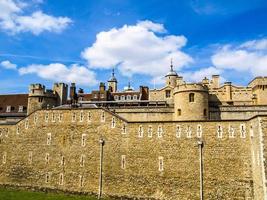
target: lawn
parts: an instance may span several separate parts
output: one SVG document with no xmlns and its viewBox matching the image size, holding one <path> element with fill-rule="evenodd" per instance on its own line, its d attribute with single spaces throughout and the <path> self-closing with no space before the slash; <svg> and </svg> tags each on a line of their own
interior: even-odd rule
<svg viewBox="0 0 267 200">
<path fill-rule="evenodd" d="M 0 188 L 0 200 L 97 200 L 97 198 L 83 195 L 71 195 L 65 194 L 59 193 L 61 194 L 55 193 L 51 193 L 35 192 L 19 190 L 11 189 L 6 189 Z"/>
</svg>

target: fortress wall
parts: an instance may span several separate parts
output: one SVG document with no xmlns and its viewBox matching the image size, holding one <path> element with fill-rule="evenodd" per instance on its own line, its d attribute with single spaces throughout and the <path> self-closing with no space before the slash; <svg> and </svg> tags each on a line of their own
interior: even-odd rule
<svg viewBox="0 0 267 200">
<path fill-rule="evenodd" d="M 121 108 L 115 110 L 118 115 L 124 118 L 128 121 L 157 121 L 160 119 L 163 121 L 172 121 L 173 117 L 173 108 L 134 108 L 125 109 Z"/>
<path fill-rule="evenodd" d="M 244 121 L 200 122 L 127 122 L 105 111 L 105 122 L 101 122 L 102 109 L 83 109 L 84 121 L 80 122 L 80 110 L 44 110 L 36 112 L 14 126 L 0 126 L 1 133 L 0 154 L 0 183 L 4 184 L 32 186 L 64 190 L 97 193 L 98 189 L 100 147 L 99 138 L 105 139 L 103 169 L 103 195 L 142 197 L 161 199 L 199 199 L 199 149 L 197 143 L 199 139 L 196 134 L 200 132 L 199 125 L 202 129 L 202 138 L 204 142 L 203 154 L 204 170 L 204 199 L 247 199 L 260 196 L 261 192 L 260 187 L 254 191 L 255 186 L 260 180 L 260 172 L 252 173 L 253 158 L 249 130 L 250 122 Z M 234 136 L 230 138 L 228 130 L 230 124 L 234 129 Z M 246 131 L 241 138 L 240 125 L 246 127 Z M 222 137 L 218 136 L 218 126 L 222 127 Z M 48 137 L 47 133 L 51 133 L 51 144 L 47 145 Z M 115 128 L 111 128 L 112 118 L 116 121 Z M 84 155 L 84 166 L 81 166 L 81 155 Z M 122 134 L 122 128 L 126 124 L 126 134 Z M 60 182 L 60 174 L 64 174 L 62 186 Z M 88 122 L 88 112 L 91 112 L 91 122 Z M 59 113 L 63 114 L 62 122 L 59 122 Z M 76 111 L 76 120 L 72 121 L 72 116 Z M 48 122 L 44 120 L 47 112 L 49 117 Z M 85 146 L 82 145 L 83 133 L 85 138 Z M 258 131 L 255 121 L 255 138 Z M 152 138 L 149 134 L 150 126 L 152 127 Z M 181 132 L 177 131 L 177 124 L 180 128 Z M 162 132 L 158 131 L 158 127 L 162 127 Z M 49 161 L 45 159 L 49 152 Z M 163 170 L 158 169 L 162 163 Z M 62 156 L 64 156 L 64 164 L 62 164 Z M 55 120 L 51 119 L 54 112 Z M 5 155 L 7 160 L 3 163 Z M 8 137 L 6 134 L 8 127 Z"/>
</svg>

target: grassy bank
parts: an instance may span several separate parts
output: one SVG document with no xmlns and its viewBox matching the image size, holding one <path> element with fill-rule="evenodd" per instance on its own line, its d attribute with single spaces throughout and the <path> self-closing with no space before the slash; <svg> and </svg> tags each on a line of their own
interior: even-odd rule
<svg viewBox="0 0 267 200">
<path fill-rule="evenodd" d="M 97 200 L 97 198 L 84 195 L 71 195 L 60 193 L 61 194 L 55 193 L 51 193 L 37 192 L 27 191 L 12 189 L 8 189 L 0 188 L 0 200 Z"/>
</svg>

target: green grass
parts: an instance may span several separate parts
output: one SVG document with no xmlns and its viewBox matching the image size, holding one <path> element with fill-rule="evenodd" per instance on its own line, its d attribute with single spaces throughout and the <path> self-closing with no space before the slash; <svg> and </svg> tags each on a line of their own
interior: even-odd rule
<svg viewBox="0 0 267 200">
<path fill-rule="evenodd" d="M 96 200 L 97 198 L 84 195 L 71 195 L 60 193 L 52 193 L 36 192 L 19 190 L 11 189 L 6 189 L 0 188 L 0 200 Z"/>
</svg>

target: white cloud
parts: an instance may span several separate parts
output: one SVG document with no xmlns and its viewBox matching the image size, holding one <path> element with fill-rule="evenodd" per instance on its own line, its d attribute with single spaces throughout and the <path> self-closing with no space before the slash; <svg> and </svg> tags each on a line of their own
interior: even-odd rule
<svg viewBox="0 0 267 200">
<path fill-rule="evenodd" d="M 1 66 L 6 69 L 11 69 L 15 70 L 17 67 L 17 65 L 10 62 L 11 61 L 6 60 L 4 62 L 3 60 L 0 64 L 0 66 Z"/>
<path fill-rule="evenodd" d="M 196 71 L 186 72 L 180 74 L 184 77 L 184 80 L 194 82 L 200 82 L 206 77 L 210 79 L 212 76 L 213 75 L 220 75 L 222 72 L 223 71 L 214 67 L 209 67 L 207 68 L 203 68 Z M 223 81 L 225 80 L 222 76 L 221 79 L 221 81 Z"/>
<path fill-rule="evenodd" d="M 36 11 L 29 15 L 23 15 L 23 13 L 28 6 L 30 5 L 20 1 L 8 0 L 0 0 L 0 29 L 8 32 L 14 34 L 22 32 L 30 32 L 36 35 L 38 35 L 44 31 L 55 32 L 57 33 L 63 30 L 72 22 L 70 18 L 66 17 L 56 17 L 46 14 L 41 11 Z"/>
<path fill-rule="evenodd" d="M 117 66 L 122 74 L 128 76 L 135 74 L 142 74 L 149 75 L 153 77 L 164 75 L 168 72 L 171 58 L 173 59 L 176 69 L 180 69 L 188 64 L 193 62 L 193 59 L 187 54 L 181 51 L 181 48 L 186 45 L 187 40 L 184 36 L 168 35 L 161 35 L 166 31 L 163 25 L 149 21 L 142 21 L 133 26 L 125 25 L 120 28 L 114 28 L 108 31 L 97 33 L 96 40 L 93 45 L 85 49 L 82 53 L 82 57 L 87 60 L 90 68 L 96 68 L 109 69 L 115 66 Z"/>
<path fill-rule="evenodd" d="M 96 84 L 99 82 L 96 80 L 96 76 L 95 73 L 89 70 L 86 67 L 75 64 L 72 65 L 68 67 L 63 64 L 59 63 L 51 63 L 53 64 L 45 65 L 41 65 L 33 64 L 26 67 L 23 67 L 19 69 L 19 73 L 20 75 L 31 74 L 35 74 L 40 77 L 46 80 L 49 80 L 59 82 L 65 82 L 69 83 L 74 82 L 81 85 L 91 86 Z"/>
<path fill-rule="evenodd" d="M 17 18 L 17 31 L 20 32 L 31 32 L 36 35 L 38 35 L 44 31 L 54 32 L 58 33 L 60 32 L 68 26 L 71 21 L 69 18 L 65 17 L 55 17 L 45 14 L 41 11 L 36 11 L 38 12 L 34 12 L 31 16 L 21 16 Z"/>
<path fill-rule="evenodd" d="M 238 46 L 234 46 L 226 45 L 217 51 L 212 57 L 212 62 L 214 66 L 220 69 L 226 70 L 228 69 L 232 69 L 236 71 L 248 72 L 254 76 L 266 76 L 267 74 L 267 54 L 264 47 L 264 40 L 254 40 L 253 42 L 249 41 L 242 44 Z"/>
<path fill-rule="evenodd" d="M 244 43 L 239 46 L 242 48 L 246 48 L 256 50 L 266 50 L 267 48 L 267 39 L 263 38 L 265 39 L 255 40 L 251 40 Z"/>
</svg>

